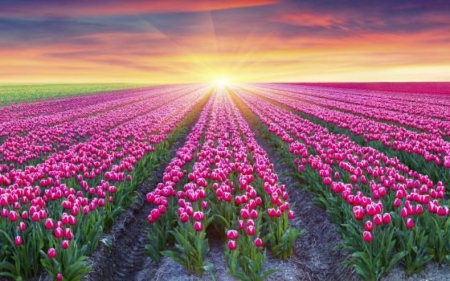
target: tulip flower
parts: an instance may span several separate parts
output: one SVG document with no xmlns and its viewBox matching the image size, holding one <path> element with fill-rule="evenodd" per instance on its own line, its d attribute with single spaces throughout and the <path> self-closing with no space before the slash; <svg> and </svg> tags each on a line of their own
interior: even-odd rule
<svg viewBox="0 0 450 281">
<path fill-rule="evenodd" d="M 389 213 L 385 213 L 384 215 L 383 213 L 383 221 L 386 225 L 387 224 L 391 223 L 391 215 Z"/>
<path fill-rule="evenodd" d="M 18 220 L 18 216 L 17 212 L 13 211 L 10 211 L 9 214 L 9 218 L 10 222 L 14 222 Z"/>
<path fill-rule="evenodd" d="M 202 231 L 203 227 L 202 223 L 200 221 L 196 221 L 194 224 L 194 229 L 198 232 Z"/>
<path fill-rule="evenodd" d="M 405 218 L 408 216 L 408 210 L 405 206 L 404 209 L 403 207 L 401 211 L 401 215 L 404 219 Z"/>
<path fill-rule="evenodd" d="M 55 249 L 56 248 L 50 248 L 47 252 L 48 257 L 51 259 L 55 258 L 57 253 Z"/>
<path fill-rule="evenodd" d="M 63 249 L 68 249 L 70 244 L 71 243 L 67 240 L 63 240 L 61 245 Z"/>
<path fill-rule="evenodd" d="M 22 237 L 20 236 L 16 236 L 14 240 L 15 245 L 17 246 L 21 246 L 23 241 L 22 242 Z"/>
<path fill-rule="evenodd" d="M 53 229 L 54 225 L 53 219 L 49 218 L 47 220 L 46 218 L 45 225 L 44 223 L 46 229 L 49 230 Z"/>
<path fill-rule="evenodd" d="M 193 216 L 194 220 L 198 221 L 202 221 L 204 218 L 205 217 L 203 212 L 194 212 Z"/>
<path fill-rule="evenodd" d="M 19 230 L 23 232 L 24 231 L 26 230 L 26 224 L 24 222 L 20 222 L 19 225 Z"/>
<path fill-rule="evenodd" d="M 353 213 L 356 219 L 358 220 L 362 220 L 364 217 L 364 209 L 360 206 L 354 206 L 353 209 Z"/>
<path fill-rule="evenodd" d="M 189 221 L 189 215 L 186 213 L 184 212 L 180 214 L 180 219 L 182 223 L 187 223 L 185 222 Z"/>
<path fill-rule="evenodd" d="M 253 236 L 255 234 L 256 230 L 254 226 L 253 225 L 249 225 L 249 227 L 248 225 L 246 231 L 249 236 Z"/>
<path fill-rule="evenodd" d="M 369 231 L 370 232 L 372 231 L 374 226 L 373 225 L 372 221 L 366 221 L 364 227 L 365 231 Z"/>
<path fill-rule="evenodd" d="M 227 238 L 230 240 L 236 240 L 238 237 L 238 232 L 235 230 L 228 230 L 227 233 Z"/>
<path fill-rule="evenodd" d="M 256 238 L 255 241 L 255 246 L 258 247 L 262 247 L 263 246 L 263 242 L 261 238 Z"/>
<path fill-rule="evenodd" d="M 237 248 L 237 244 L 236 241 L 232 240 L 230 240 L 227 245 L 228 245 L 229 250 L 234 250 Z"/>
<path fill-rule="evenodd" d="M 364 231 L 363 233 L 363 237 L 366 242 L 369 243 L 372 241 L 372 236 L 371 232 L 367 231 Z"/>
<path fill-rule="evenodd" d="M 58 227 L 54 230 L 54 234 L 55 238 L 59 238 L 58 239 L 63 237 L 64 233 L 63 229 L 59 227 Z"/>
<path fill-rule="evenodd" d="M 378 214 L 374 216 L 374 222 L 376 225 L 380 225 L 383 224 L 383 220 L 381 215 L 379 214 Z"/>
<path fill-rule="evenodd" d="M 412 218 L 408 218 L 406 222 L 406 227 L 410 229 L 412 229 L 414 226 L 414 222 Z"/>
</svg>

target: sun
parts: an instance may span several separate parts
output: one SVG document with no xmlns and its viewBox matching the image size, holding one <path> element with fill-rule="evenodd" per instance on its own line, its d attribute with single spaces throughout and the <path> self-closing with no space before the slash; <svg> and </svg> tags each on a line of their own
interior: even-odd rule
<svg viewBox="0 0 450 281">
<path fill-rule="evenodd" d="M 228 78 L 224 77 L 220 77 L 216 79 L 215 80 L 215 84 L 219 87 L 223 87 L 227 86 L 230 82 Z"/>
</svg>

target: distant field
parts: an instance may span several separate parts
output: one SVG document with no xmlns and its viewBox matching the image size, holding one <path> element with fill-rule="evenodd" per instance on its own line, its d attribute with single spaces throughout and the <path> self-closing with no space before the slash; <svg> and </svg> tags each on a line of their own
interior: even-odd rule
<svg viewBox="0 0 450 281">
<path fill-rule="evenodd" d="M 126 89 L 143 87 L 149 85 L 139 84 L 129 84 L 119 83 L 101 84 L 95 83 L 97 84 L 0 84 L 0 105 L 5 105 L 16 102 L 30 101 L 74 95 L 79 95 L 97 92 Z"/>
<path fill-rule="evenodd" d="M 373 82 L 371 83 L 294 83 L 298 85 L 315 86 L 338 88 L 352 89 L 365 90 L 372 90 L 392 92 L 417 93 L 438 94 L 450 94 L 450 82 L 404 82 L 406 83 L 398 82 Z"/>
</svg>

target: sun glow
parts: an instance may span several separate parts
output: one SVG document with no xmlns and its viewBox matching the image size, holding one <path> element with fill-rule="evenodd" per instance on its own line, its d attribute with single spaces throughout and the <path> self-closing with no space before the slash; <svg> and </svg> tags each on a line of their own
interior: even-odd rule
<svg viewBox="0 0 450 281">
<path fill-rule="evenodd" d="M 221 78 L 217 78 L 215 81 L 216 86 L 221 87 L 225 87 L 230 84 L 230 82 L 228 78 L 224 77 L 219 77 Z"/>
</svg>

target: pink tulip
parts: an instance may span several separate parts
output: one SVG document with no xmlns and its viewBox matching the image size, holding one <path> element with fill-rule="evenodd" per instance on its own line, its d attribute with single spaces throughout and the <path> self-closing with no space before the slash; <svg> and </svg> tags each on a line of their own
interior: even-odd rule
<svg viewBox="0 0 450 281">
<path fill-rule="evenodd" d="M 20 222 L 19 225 L 19 230 L 23 232 L 24 231 L 26 230 L 26 224 L 24 222 Z"/>
<path fill-rule="evenodd" d="M 71 243 L 67 240 L 63 240 L 61 245 L 63 249 L 68 249 L 70 244 Z"/>
<path fill-rule="evenodd" d="M 228 230 L 227 233 L 227 238 L 230 240 L 236 240 L 238 237 L 238 231 L 234 230 Z"/>
<path fill-rule="evenodd" d="M 261 238 L 256 238 L 255 241 L 255 246 L 258 247 L 262 247 L 263 246 L 263 242 Z"/>
<path fill-rule="evenodd" d="M 203 227 L 202 223 L 198 221 L 197 220 L 194 224 L 194 229 L 198 232 L 202 231 Z"/>
<path fill-rule="evenodd" d="M 404 209 L 403 207 L 401 211 L 401 215 L 404 219 L 405 218 L 408 216 L 408 210 L 405 206 Z"/>
<path fill-rule="evenodd" d="M 180 214 L 180 219 L 182 223 L 187 223 L 185 222 L 189 221 L 189 215 L 187 213 L 183 212 L 184 213 Z"/>
<path fill-rule="evenodd" d="M 228 246 L 229 250 L 235 250 L 237 248 L 237 244 L 236 241 L 232 240 L 231 240 L 229 241 L 228 242 Z"/>
<path fill-rule="evenodd" d="M 194 220 L 198 221 L 202 221 L 204 218 L 205 217 L 203 212 L 194 212 L 193 216 Z"/>
<path fill-rule="evenodd" d="M 326 177 L 323 179 L 323 183 L 326 185 L 331 185 L 332 183 L 332 179 L 330 177 Z"/>
<path fill-rule="evenodd" d="M 57 253 L 55 249 L 56 248 L 50 248 L 47 253 L 49 258 L 52 259 L 56 257 Z"/>
<path fill-rule="evenodd" d="M 371 232 L 367 231 L 364 231 L 363 234 L 363 239 L 368 243 L 370 243 L 372 240 L 372 236 Z"/>
<path fill-rule="evenodd" d="M 246 231 L 249 236 L 253 236 L 255 234 L 256 230 L 256 228 L 254 226 L 250 225 L 248 226 L 247 227 Z"/>
<path fill-rule="evenodd" d="M 381 215 L 379 214 L 378 214 L 374 216 L 374 222 L 376 225 L 380 225 L 383 224 L 383 220 Z"/>
<path fill-rule="evenodd" d="M 16 236 L 14 240 L 15 245 L 17 246 L 21 246 L 23 241 L 22 242 L 22 237 L 20 236 Z"/>
<path fill-rule="evenodd" d="M 383 221 L 386 225 L 387 224 L 391 223 L 391 215 L 389 213 L 385 213 L 384 215 L 383 213 Z"/>
<path fill-rule="evenodd" d="M 406 227 L 410 229 L 412 229 L 414 226 L 414 222 L 412 218 L 408 218 L 406 222 Z"/>
<path fill-rule="evenodd" d="M 47 230 L 49 230 L 53 229 L 54 225 L 53 219 L 50 218 L 46 219 L 46 220 L 44 225 Z"/>
<path fill-rule="evenodd" d="M 374 227 L 372 221 L 366 221 L 365 225 L 364 226 L 365 231 L 369 231 L 370 232 L 372 231 Z"/>
<path fill-rule="evenodd" d="M 18 216 L 17 212 L 13 211 L 10 211 L 9 214 L 9 218 L 10 222 L 14 222 L 18 220 Z"/>
<path fill-rule="evenodd" d="M 359 206 L 354 206 L 353 209 L 353 213 L 355 217 L 355 219 L 360 220 L 362 220 L 364 217 L 364 211 L 363 207 Z"/>
</svg>

